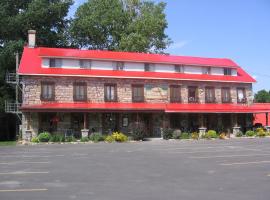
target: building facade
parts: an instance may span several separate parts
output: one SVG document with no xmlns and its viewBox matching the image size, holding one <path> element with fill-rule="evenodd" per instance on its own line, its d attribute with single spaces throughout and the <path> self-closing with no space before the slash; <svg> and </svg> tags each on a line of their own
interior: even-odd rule
<svg viewBox="0 0 270 200">
<path fill-rule="evenodd" d="M 266 108 L 261 105 L 253 104 L 252 84 L 256 81 L 234 62 L 229 59 L 206 58 L 137 53 L 71 49 L 37 47 L 33 44 L 25 48 L 22 56 L 18 73 L 20 74 L 22 82 L 23 99 L 21 110 L 23 112 L 22 123 L 23 138 L 27 140 L 46 130 L 52 133 L 70 133 L 77 137 L 84 136 L 93 132 L 99 132 L 103 134 L 109 134 L 114 131 L 119 131 L 130 134 L 136 123 L 140 122 L 145 128 L 146 137 L 161 137 L 163 130 L 168 127 L 185 131 L 196 131 L 210 129 L 230 133 L 240 129 L 244 131 L 252 126 L 254 112 L 265 112 Z"/>
</svg>

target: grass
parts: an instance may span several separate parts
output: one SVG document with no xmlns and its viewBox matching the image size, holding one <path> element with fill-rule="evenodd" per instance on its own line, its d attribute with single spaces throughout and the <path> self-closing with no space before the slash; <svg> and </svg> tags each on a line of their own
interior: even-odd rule
<svg viewBox="0 0 270 200">
<path fill-rule="evenodd" d="M 15 146 L 16 145 L 16 141 L 0 141 L 0 146 Z"/>
</svg>

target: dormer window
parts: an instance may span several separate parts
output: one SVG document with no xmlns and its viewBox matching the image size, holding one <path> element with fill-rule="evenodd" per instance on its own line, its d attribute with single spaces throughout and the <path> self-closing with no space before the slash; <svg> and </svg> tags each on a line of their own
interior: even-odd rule
<svg viewBox="0 0 270 200">
<path fill-rule="evenodd" d="M 114 69 L 116 70 L 120 70 L 121 72 L 124 68 L 124 62 L 118 62 L 120 61 L 116 62 L 115 63 Z"/>
<path fill-rule="evenodd" d="M 205 74 L 211 74 L 211 68 L 209 67 L 202 67 L 202 73 Z"/>
<path fill-rule="evenodd" d="M 179 73 L 183 73 L 184 69 L 183 71 L 183 66 L 179 65 L 175 65 L 175 72 Z"/>
<path fill-rule="evenodd" d="M 62 67 L 62 59 L 54 58 L 50 58 L 49 67 L 54 68 Z"/>
<path fill-rule="evenodd" d="M 232 69 L 230 68 L 224 68 L 224 75 L 232 75 Z"/>
<path fill-rule="evenodd" d="M 144 66 L 144 71 L 155 71 L 155 65 L 150 63 L 145 63 Z"/>
<path fill-rule="evenodd" d="M 80 68 L 90 69 L 91 67 L 91 60 L 85 59 L 81 59 L 80 61 L 79 59 Z"/>
</svg>

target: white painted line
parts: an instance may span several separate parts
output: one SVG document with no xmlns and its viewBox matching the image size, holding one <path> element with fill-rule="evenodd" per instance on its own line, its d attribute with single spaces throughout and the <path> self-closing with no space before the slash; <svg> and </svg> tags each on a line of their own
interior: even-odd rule
<svg viewBox="0 0 270 200">
<path fill-rule="evenodd" d="M 40 189 L 14 189 L 4 190 L 0 190 L 0 192 L 33 192 L 42 191 L 46 191 L 49 189 L 42 188 Z"/>
<path fill-rule="evenodd" d="M 2 172 L 4 173 L 0 173 L 0 175 L 18 175 L 33 174 L 47 174 L 50 172 Z"/>
<path fill-rule="evenodd" d="M 223 158 L 238 157 L 242 157 L 257 156 L 270 156 L 270 154 L 239 154 L 237 155 L 228 155 L 212 156 L 196 156 L 190 157 L 188 158 L 197 159 L 203 159 L 218 158 Z"/>
<path fill-rule="evenodd" d="M 220 165 L 226 166 L 237 165 L 243 165 L 254 164 L 269 163 L 270 163 L 270 161 L 255 161 L 251 162 L 242 162 L 228 163 L 221 163 Z"/>
<path fill-rule="evenodd" d="M 48 164 L 52 162 L 46 162 L 48 161 L 44 162 L 46 161 L 42 162 L 31 162 L 25 161 L 21 162 L 17 161 L 19 162 L 4 162 L 0 163 L 0 165 L 6 165 L 21 164 Z"/>
<path fill-rule="evenodd" d="M 1 158 L 15 157 L 16 159 L 16 157 L 21 158 L 38 158 L 36 157 L 41 158 L 56 157 L 62 157 L 65 155 L 7 155 L 5 156 L 1 156 Z"/>
<path fill-rule="evenodd" d="M 247 151 L 246 149 L 232 149 L 234 150 L 228 149 L 223 149 L 225 150 L 220 150 L 204 151 L 197 151 L 183 152 L 185 151 L 180 152 L 174 151 L 176 152 L 172 151 L 174 152 L 168 152 L 166 153 L 177 154 L 185 154 L 200 153 L 211 153 L 215 152 L 213 153 L 220 152 L 224 152 L 222 153 L 229 152 L 227 153 L 238 151 Z M 248 151 L 258 151 L 258 150 L 249 149 Z"/>
</svg>

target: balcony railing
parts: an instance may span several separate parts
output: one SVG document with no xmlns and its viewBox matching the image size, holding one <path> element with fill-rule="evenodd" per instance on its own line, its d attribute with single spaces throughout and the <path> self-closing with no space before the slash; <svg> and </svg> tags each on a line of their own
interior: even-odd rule
<svg viewBox="0 0 270 200">
<path fill-rule="evenodd" d="M 198 98 L 194 97 L 188 97 L 188 102 L 191 103 L 198 103 Z"/>
<path fill-rule="evenodd" d="M 7 72 L 5 76 L 6 82 L 6 83 L 11 84 L 17 84 L 15 83 L 19 82 L 19 78 L 16 73 L 12 72 L 11 74 L 11 72 Z"/>
<path fill-rule="evenodd" d="M 237 103 L 239 103 L 246 104 L 247 102 L 247 98 L 240 98 L 242 99 L 237 98 Z"/>
<path fill-rule="evenodd" d="M 216 98 L 212 97 L 214 98 L 205 98 L 205 103 L 216 103 Z"/>
<path fill-rule="evenodd" d="M 21 107 L 21 103 L 18 103 L 5 101 L 5 112 L 8 113 L 19 114 L 22 112 L 18 109 Z"/>
<path fill-rule="evenodd" d="M 232 101 L 232 99 L 230 98 L 222 98 L 222 103 L 231 103 Z"/>
</svg>

